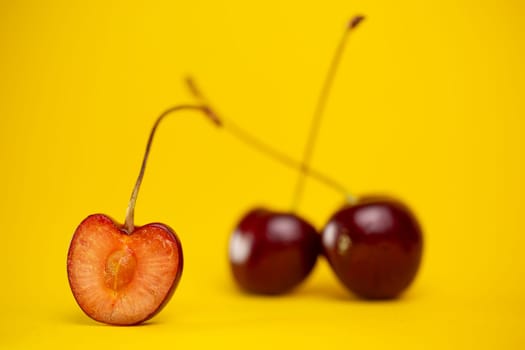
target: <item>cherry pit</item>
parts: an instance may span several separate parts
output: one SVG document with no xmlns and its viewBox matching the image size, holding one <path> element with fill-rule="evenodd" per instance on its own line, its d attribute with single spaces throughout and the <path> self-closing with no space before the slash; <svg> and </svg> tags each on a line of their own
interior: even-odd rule
<svg viewBox="0 0 525 350">
<path fill-rule="evenodd" d="M 184 111 L 196 111 L 249 146 L 298 171 L 298 175 L 292 209 L 286 212 L 260 207 L 251 209 L 239 220 L 229 240 L 229 262 L 234 280 L 241 289 L 249 293 L 268 295 L 279 295 L 293 290 L 307 278 L 315 266 L 319 256 L 324 256 L 338 279 L 350 292 L 365 299 L 390 299 L 399 296 L 413 281 L 419 269 L 423 247 L 423 234 L 417 219 L 408 206 L 399 200 L 381 195 L 353 196 L 338 182 L 309 166 L 324 108 L 349 35 L 363 20 L 364 16 L 356 16 L 349 22 L 333 58 L 316 107 L 309 135 L 301 162 L 297 161 L 255 137 L 231 121 L 219 118 L 192 79 L 187 78 L 187 85 L 198 102 L 190 105 L 179 105 L 168 109 L 157 118 L 150 133 L 141 167 L 129 201 L 124 224 L 120 224 L 105 214 L 93 214 L 84 219 L 76 229 L 70 244 L 67 259 L 68 280 L 74 297 L 81 309 L 94 320 L 111 325 L 130 325 L 139 324 L 153 317 L 168 303 L 180 280 L 183 268 L 183 255 L 182 246 L 176 232 L 166 224 L 152 223 L 141 226 L 134 226 L 134 209 L 154 137 L 158 126 L 165 117 Z M 306 175 L 345 195 L 345 204 L 330 217 L 321 232 L 298 214 L 296 209 L 302 195 Z"/>
</svg>

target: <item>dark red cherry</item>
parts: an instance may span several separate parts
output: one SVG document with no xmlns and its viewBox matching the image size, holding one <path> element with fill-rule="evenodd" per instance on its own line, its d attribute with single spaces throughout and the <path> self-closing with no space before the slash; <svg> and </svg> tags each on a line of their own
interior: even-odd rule
<svg viewBox="0 0 525 350">
<path fill-rule="evenodd" d="M 234 279 L 241 288 L 248 292 L 260 294 L 281 294 L 289 291 L 300 284 L 309 274 L 314 266 L 320 251 L 320 236 L 313 226 L 303 219 L 294 214 L 276 212 L 261 208 L 257 208 L 247 213 L 241 220 L 232 234 L 229 244 L 229 259 Z"/>
<path fill-rule="evenodd" d="M 422 254 L 423 242 L 422 231 L 415 217 L 407 206 L 396 200 L 384 197 L 368 197 L 360 200 L 356 203 L 346 205 L 334 214 L 325 227 L 322 233 L 322 246 L 326 257 L 340 281 L 350 290 L 360 297 L 374 299 L 384 299 L 396 297 L 408 287 L 414 279 L 419 268 Z"/>
</svg>

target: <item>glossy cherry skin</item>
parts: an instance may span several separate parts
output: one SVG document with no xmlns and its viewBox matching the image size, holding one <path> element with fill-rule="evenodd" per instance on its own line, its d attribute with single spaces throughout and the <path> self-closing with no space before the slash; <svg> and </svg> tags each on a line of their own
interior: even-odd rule
<svg viewBox="0 0 525 350">
<path fill-rule="evenodd" d="M 407 206 L 396 200 L 385 197 L 370 197 L 361 199 L 357 203 L 345 205 L 333 215 L 322 232 L 322 243 L 323 251 L 337 277 L 346 287 L 360 297 L 372 299 L 386 299 L 396 297 L 410 285 L 416 276 L 421 261 L 423 245 L 423 238 L 422 231 L 416 218 Z"/>
<path fill-rule="evenodd" d="M 281 294 L 289 291 L 301 283 L 309 274 L 315 265 L 320 251 L 320 235 L 313 226 L 303 219 L 293 214 L 275 212 L 261 208 L 257 208 L 247 213 L 241 220 L 232 234 L 229 244 L 229 259 L 234 279 L 241 288 L 248 292 L 259 294 Z"/>
</svg>

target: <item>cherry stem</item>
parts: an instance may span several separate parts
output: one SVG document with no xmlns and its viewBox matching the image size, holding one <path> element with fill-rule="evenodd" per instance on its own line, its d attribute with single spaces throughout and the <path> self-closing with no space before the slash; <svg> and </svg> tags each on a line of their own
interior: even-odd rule
<svg viewBox="0 0 525 350">
<path fill-rule="evenodd" d="M 130 200 L 127 208 L 125 222 L 125 229 L 128 234 L 131 234 L 134 230 L 134 211 L 139 190 L 144 176 L 145 170 L 151 147 L 156 131 L 159 125 L 164 118 L 173 113 L 184 110 L 195 110 L 203 112 L 212 122 L 218 126 L 221 126 L 222 124 L 218 117 L 205 105 L 179 105 L 167 109 L 158 117 L 153 126 L 150 133 L 139 174 L 132 192 Z"/>
<path fill-rule="evenodd" d="M 327 100 L 332 87 L 334 79 L 338 69 L 349 35 L 359 24 L 365 17 L 358 15 L 351 19 L 347 26 L 334 54 L 317 102 L 310 128 L 309 135 L 305 146 L 301 164 L 302 168 L 308 168 L 311 160 L 314 148 L 318 135 L 320 127 L 320 123 L 325 110 Z M 301 171 L 298 176 L 295 189 L 292 205 L 292 211 L 296 211 L 304 191 L 305 177 L 305 172 Z"/>
<path fill-rule="evenodd" d="M 313 178 L 347 197 L 349 201 L 353 201 L 353 196 L 349 194 L 345 187 L 328 176 L 318 171 L 307 166 L 304 166 L 299 162 L 282 152 L 262 141 L 251 134 L 231 121 L 225 119 L 221 116 L 223 128 L 229 132 L 235 137 L 249 146 L 281 163 L 282 164 L 296 170 L 302 171 Z M 187 85 L 191 93 L 204 104 L 207 106 L 211 105 L 206 98 L 197 87 L 193 79 L 187 76 L 186 81 Z"/>
</svg>

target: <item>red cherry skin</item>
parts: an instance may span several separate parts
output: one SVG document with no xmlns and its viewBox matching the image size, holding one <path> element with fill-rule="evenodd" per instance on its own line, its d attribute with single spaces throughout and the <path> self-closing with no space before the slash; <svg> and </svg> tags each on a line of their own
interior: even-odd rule
<svg viewBox="0 0 525 350">
<path fill-rule="evenodd" d="M 416 218 L 407 206 L 400 202 L 389 197 L 366 197 L 353 204 L 345 205 L 335 213 L 326 225 L 322 233 L 322 249 L 333 270 L 341 282 L 351 291 L 362 298 L 375 299 L 387 299 L 396 297 L 406 289 L 413 281 L 418 271 L 421 261 L 423 246 L 423 236 L 421 228 Z"/>
<path fill-rule="evenodd" d="M 251 293 L 273 295 L 285 293 L 296 287 L 307 277 L 314 267 L 320 252 L 320 236 L 314 227 L 305 220 L 294 214 L 276 212 L 261 208 L 257 208 L 247 213 L 241 220 L 232 234 L 229 244 L 229 259 L 233 276 L 238 285 L 244 290 Z"/>
</svg>

